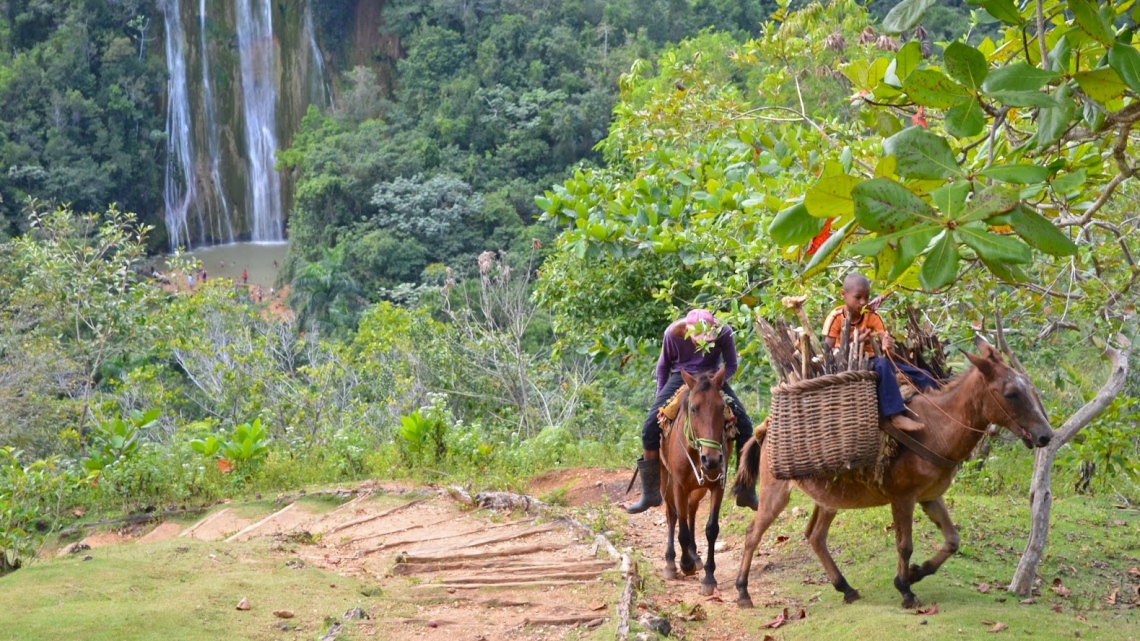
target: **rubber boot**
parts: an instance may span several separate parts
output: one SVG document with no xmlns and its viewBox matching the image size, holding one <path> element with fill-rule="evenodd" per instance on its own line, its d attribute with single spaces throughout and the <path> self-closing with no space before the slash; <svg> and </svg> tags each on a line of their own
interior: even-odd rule
<svg viewBox="0 0 1140 641">
<path fill-rule="evenodd" d="M 628 514 L 636 514 L 661 505 L 663 501 L 660 491 L 660 460 L 656 458 L 649 459 L 643 458 L 638 460 L 637 465 L 641 481 L 642 491 L 640 501 L 626 508 Z"/>
<path fill-rule="evenodd" d="M 756 489 L 756 480 L 754 479 L 752 485 L 742 486 L 738 485 L 734 486 L 733 491 L 735 495 L 735 502 L 737 506 L 750 508 L 754 511 L 758 511 L 759 504 Z M 742 447 L 737 447 L 737 467 L 739 470 L 742 464 L 741 457 L 741 453 Z"/>
</svg>

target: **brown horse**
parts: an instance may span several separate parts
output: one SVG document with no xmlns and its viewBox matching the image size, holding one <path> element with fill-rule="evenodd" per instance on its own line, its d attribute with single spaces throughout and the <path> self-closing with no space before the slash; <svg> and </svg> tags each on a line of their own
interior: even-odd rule
<svg viewBox="0 0 1140 641">
<path fill-rule="evenodd" d="M 706 373 L 694 376 L 682 371 L 682 376 L 687 387 L 682 393 L 680 411 L 667 437 L 661 444 L 662 493 L 665 502 L 669 532 L 666 554 L 665 579 L 676 579 L 674 533 L 680 515 L 679 539 L 682 552 L 680 567 L 685 576 L 695 574 L 702 566 L 695 542 L 696 513 L 700 502 L 706 494 L 711 494 L 711 508 L 705 531 L 708 544 L 707 562 L 703 564 L 705 575 L 701 582 L 701 595 L 712 595 L 716 587 L 714 547 L 719 531 L 719 513 L 724 493 L 727 470 L 727 441 L 725 433 L 724 401 L 721 394 L 725 373 L 723 367 L 713 375 Z"/>
<path fill-rule="evenodd" d="M 908 405 L 926 427 L 921 432 L 910 434 L 923 446 L 946 461 L 940 467 L 900 443 L 897 454 L 888 462 L 881 485 L 869 479 L 866 470 L 843 472 L 827 477 L 792 481 L 775 479 L 769 466 L 770 447 L 764 447 L 763 434 L 749 441 L 740 458 L 746 462 L 738 467 L 737 484 L 753 482 L 759 468 L 761 484 L 760 508 L 748 527 L 741 565 L 736 581 L 739 607 L 753 607 L 747 588 L 752 557 L 764 533 L 787 505 L 793 484 L 814 499 L 815 507 L 805 531 L 807 541 L 821 562 L 834 588 L 844 594 L 844 602 L 851 603 L 861 596 L 846 581 L 827 549 L 827 534 L 838 510 L 891 505 L 898 558 L 895 586 L 902 595 L 904 609 L 921 605 L 911 590 L 911 585 L 934 573 L 958 548 L 960 539 L 942 498 L 961 462 L 969 456 L 989 424 L 1001 425 L 1022 439 L 1028 447 L 1045 447 L 1053 434 L 1037 391 L 1027 377 L 1007 366 L 993 347 L 981 339 L 974 341 L 980 355 L 965 354 L 974 366 L 939 390 L 916 396 Z M 912 531 L 914 507 L 917 502 L 942 533 L 945 541 L 939 552 L 921 565 L 909 565 L 913 550 Z"/>
</svg>

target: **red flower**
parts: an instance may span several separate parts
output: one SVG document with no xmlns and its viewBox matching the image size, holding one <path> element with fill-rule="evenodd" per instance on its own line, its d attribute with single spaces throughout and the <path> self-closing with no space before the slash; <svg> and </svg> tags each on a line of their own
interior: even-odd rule
<svg viewBox="0 0 1140 641">
<path fill-rule="evenodd" d="M 805 253 L 805 256 L 812 256 L 828 239 L 831 235 L 831 227 L 832 219 L 828 218 L 825 222 L 822 230 L 810 243 Z"/>
<path fill-rule="evenodd" d="M 920 126 L 925 129 L 929 129 L 928 124 L 924 114 L 924 107 L 919 105 L 917 112 L 911 117 L 911 121 L 913 125 Z"/>
<path fill-rule="evenodd" d="M 221 473 L 226 474 L 232 472 L 235 466 L 231 461 L 225 458 L 219 458 L 216 463 L 217 467 Z"/>
</svg>

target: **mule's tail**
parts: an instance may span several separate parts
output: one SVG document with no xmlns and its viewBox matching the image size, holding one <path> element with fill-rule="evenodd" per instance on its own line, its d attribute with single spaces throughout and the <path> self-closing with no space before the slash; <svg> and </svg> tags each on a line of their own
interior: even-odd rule
<svg viewBox="0 0 1140 641">
<path fill-rule="evenodd" d="M 738 468 L 734 483 L 734 493 L 744 488 L 753 487 L 758 476 L 761 450 L 762 443 L 766 434 L 767 419 L 755 431 L 753 437 L 749 438 L 739 454 Z"/>
</svg>

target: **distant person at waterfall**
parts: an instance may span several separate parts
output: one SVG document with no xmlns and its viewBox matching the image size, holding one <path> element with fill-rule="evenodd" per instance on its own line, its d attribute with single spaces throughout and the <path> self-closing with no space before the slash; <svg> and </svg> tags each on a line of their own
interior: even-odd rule
<svg viewBox="0 0 1140 641">
<path fill-rule="evenodd" d="M 278 261 L 276 260 L 273 261 L 273 266 L 276 271 L 278 268 Z"/>
<path fill-rule="evenodd" d="M 242 277 L 243 284 L 247 284 L 248 280 L 248 272 L 245 268 L 244 270 L 243 268 Z"/>
<path fill-rule="evenodd" d="M 188 287 L 192 289 L 193 289 L 194 285 L 194 275 L 188 273 L 187 276 Z"/>
</svg>

